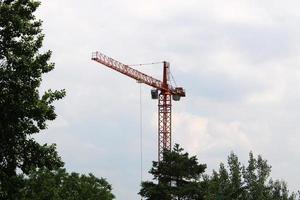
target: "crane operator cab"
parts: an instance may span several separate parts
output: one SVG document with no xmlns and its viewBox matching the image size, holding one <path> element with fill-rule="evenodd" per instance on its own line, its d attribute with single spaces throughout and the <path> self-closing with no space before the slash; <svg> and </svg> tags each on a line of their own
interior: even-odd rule
<svg viewBox="0 0 300 200">
<path fill-rule="evenodd" d="M 158 99 L 158 89 L 154 88 L 152 89 L 151 90 L 151 95 L 152 99 Z"/>
</svg>

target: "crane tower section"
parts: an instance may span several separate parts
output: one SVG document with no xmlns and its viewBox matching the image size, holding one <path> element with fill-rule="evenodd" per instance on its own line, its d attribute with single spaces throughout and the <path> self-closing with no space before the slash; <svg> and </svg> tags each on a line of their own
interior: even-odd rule
<svg viewBox="0 0 300 200">
<path fill-rule="evenodd" d="M 171 140 L 172 136 L 171 132 L 172 106 L 172 100 L 179 101 L 181 97 L 185 97 L 185 90 L 181 87 L 173 87 L 170 83 L 170 66 L 168 62 L 163 61 L 163 81 L 159 80 L 130 67 L 99 52 L 94 52 L 92 55 L 92 60 L 102 64 L 105 66 L 136 80 L 139 82 L 153 87 L 151 93 L 152 99 L 158 99 L 158 161 L 161 161 L 163 158 L 163 154 L 164 150 L 171 150 Z"/>
</svg>

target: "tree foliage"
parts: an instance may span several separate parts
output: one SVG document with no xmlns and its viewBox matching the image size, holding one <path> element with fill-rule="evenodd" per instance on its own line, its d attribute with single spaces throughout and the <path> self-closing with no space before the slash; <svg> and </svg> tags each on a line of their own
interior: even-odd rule
<svg viewBox="0 0 300 200">
<path fill-rule="evenodd" d="M 242 165 L 239 161 L 237 156 L 233 153 L 230 154 L 227 161 L 227 169 L 223 163 L 221 163 L 218 171 L 213 171 L 212 175 L 205 178 L 207 184 L 207 188 L 206 192 L 205 199 L 209 200 L 213 200 L 217 199 L 222 200 L 277 200 L 296 200 L 296 194 L 288 191 L 286 182 L 280 181 L 273 181 L 270 177 L 271 170 L 271 166 L 259 155 L 256 159 L 251 151 L 250 153 L 247 167 Z"/>
<path fill-rule="evenodd" d="M 271 171 L 271 166 L 260 155 L 255 158 L 252 152 L 249 153 L 248 165 L 241 164 L 236 154 L 232 153 L 228 156 L 227 165 L 221 163 L 218 170 L 213 170 L 212 175 L 203 174 L 207 165 L 199 164 L 195 156 L 189 157 L 189 153 L 183 153 L 183 149 L 176 144 L 173 150 L 164 152 L 164 159 L 160 162 L 153 162 L 153 166 L 149 172 L 153 175 L 155 182 L 151 181 L 142 182 L 142 187 L 139 194 L 147 200 L 188 200 L 198 199 L 209 200 L 300 200 L 300 191 L 298 194 L 289 192 L 287 185 L 284 181 L 274 180 L 270 177 Z"/>
<path fill-rule="evenodd" d="M 114 199 L 114 195 L 112 193 L 112 187 L 105 179 L 96 177 L 92 174 L 86 175 L 81 175 L 77 173 L 67 173 L 65 169 L 61 168 L 56 170 L 51 170 L 44 168 L 45 169 L 40 169 L 30 172 L 29 176 L 22 179 L 23 181 L 23 187 L 21 190 L 21 196 L 18 198 L 26 200 L 28 199 L 37 200 L 46 200 L 50 199 L 61 200 L 87 200 L 85 199 L 94 200 L 110 200 Z"/>
<path fill-rule="evenodd" d="M 49 120 L 54 120 L 56 116 L 52 103 L 56 100 L 61 99 L 65 94 L 64 90 L 58 91 L 53 91 L 49 90 L 41 95 L 38 89 L 41 83 L 43 74 L 49 72 L 54 68 L 54 64 L 49 62 L 52 51 L 40 52 L 44 36 L 41 29 L 42 22 L 35 17 L 34 13 L 40 4 L 37 0 L 0 0 L 0 197 L 6 199 L 11 199 L 17 187 L 12 187 L 15 183 L 17 170 L 26 173 L 37 167 L 47 167 L 51 169 L 57 168 L 63 165 L 62 161 L 57 154 L 55 149 L 55 145 L 39 145 L 32 137 L 31 135 L 39 132 L 47 127 L 46 122 Z"/>
<path fill-rule="evenodd" d="M 194 156 L 190 157 L 188 153 L 183 153 L 183 149 L 176 143 L 172 151 L 165 151 L 163 155 L 163 160 L 159 162 L 153 162 L 153 167 L 149 172 L 154 176 L 153 180 L 157 182 L 147 181 L 142 183 L 142 188 L 139 194 L 149 200 L 160 200 L 158 199 L 170 200 L 174 199 L 183 200 L 189 199 L 190 200 L 196 199 L 198 200 L 203 199 L 203 190 L 201 180 L 201 174 L 205 171 L 206 165 L 198 164 L 198 159 Z"/>
</svg>

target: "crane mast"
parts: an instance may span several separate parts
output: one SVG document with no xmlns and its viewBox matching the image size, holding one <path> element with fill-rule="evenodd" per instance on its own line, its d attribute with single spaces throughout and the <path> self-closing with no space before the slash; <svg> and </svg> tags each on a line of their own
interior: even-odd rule
<svg viewBox="0 0 300 200">
<path fill-rule="evenodd" d="M 163 81 L 159 80 L 130 67 L 99 52 L 94 52 L 92 55 L 92 60 L 102 64 L 107 67 L 134 79 L 141 83 L 154 87 L 151 91 L 152 99 L 158 99 L 158 161 L 161 161 L 163 158 L 163 154 L 164 150 L 171 150 L 171 126 L 172 100 L 179 101 L 181 97 L 185 97 L 185 90 L 181 87 L 173 87 L 170 83 L 170 66 L 168 62 L 164 61 L 163 64 Z"/>
</svg>

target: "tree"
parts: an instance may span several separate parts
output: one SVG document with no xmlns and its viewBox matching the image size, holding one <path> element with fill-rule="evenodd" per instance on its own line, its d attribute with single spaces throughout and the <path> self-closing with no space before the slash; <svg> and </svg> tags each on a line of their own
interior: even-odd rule
<svg viewBox="0 0 300 200">
<path fill-rule="evenodd" d="M 246 169 L 244 166 L 243 175 L 245 184 L 245 188 L 247 196 L 246 196 L 248 200 L 263 199 L 267 199 L 269 195 L 269 189 L 267 185 L 267 181 L 270 175 L 271 170 L 271 166 L 268 165 L 266 160 L 263 160 L 261 156 L 259 155 L 257 159 L 255 159 L 252 152 L 250 152 L 249 155 L 248 167 Z"/>
<path fill-rule="evenodd" d="M 221 162 L 218 173 L 214 170 L 212 176 L 207 176 L 205 179 L 207 187 L 205 199 L 209 200 L 213 200 L 217 199 L 222 200 L 289 200 L 296 200 L 297 196 L 295 193 L 290 193 L 287 188 L 287 184 L 285 182 L 276 180 L 277 181 L 273 181 L 270 177 L 271 167 L 260 155 L 256 159 L 251 151 L 249 154 L 248 166 L 243 165 L 238 161 L 238 157 L 233 153 L 230 154 L 227 161 L 228 165 L 227 169 L 224 164 Z"/>
<path fill-rule="evenodd" d="M 21 190 L 22 196 L 18 199 L 25 200 L 29 199 L 36 200 L 46 200 L 50 199 L 61 200 L 83 200 L 87 199 L 92 200 L 110 200 L 114 199 L 114 195 L 111 193 L 112 189 L 111 185 L 104 179 L 95 177 L 93 174 L 85 175 L 81 175 L 77 173 L 67 173 L 65 169 L 61 168 L 56 170 L 51 170 L 45 168 L 41 169 L 38 169 L 30 172 L 28 177 L 25 178 L 23 177 L 24 186 Z"/>
<path fill-rule="evenodd" d="M 202 174 L 207 166 L 203 164 L 199 164 L 195 156 L 189 157 L 189 153 L 183 153 L 183 149 L 176 144 L 172 151 L 165 151 L 161 162 L 153 162 L 153 166 L 149 172 L 153 175 L 156 182 L 150 181 L 142 182 L 142 187 L 139 194 L 149 200 L 158 200 L 162 199 L 167 200 L 187 200 L 199 199 L 212 200 L 296 200 L 300 200 L 300 190 L 297 194 L 293 192 L 289 192 L 287 185 L 284 181 L 273 180 L 270 178 L 271 170 L 271 166 L 259 155 L 256 159 L 251 151 L 249 154 L 249 160 L 246 166 L 240 163 L 238 157 L 233 152 L 228 156 L 227 165 L 221 163 L 218 170 L 213 170 L 212 175 Z"/>
<path fill-rule="evenodd" d="M 198 164 L 198 159 L 194 156 L 190 157 L 188 153 L 183 153 L 183 149 L 176 143 L 172 151 L 165 151 L 163 155 L 163 160 L 159 162 L 153 162 L 153 166 L 149 172 L 154 176 L 153 180 L 157 183 L 148 181 L 142 183 L 142 187 L 139 194 L 149 200 L 174 200 L 172 199 L 185 200 L 187 199 L 192 200 L 198 200 L 203 199 L 203 186 L 201 179 L 202 175 L 206 168 L 206 165 L 202 164 Z"/>
<path fill-rule="evenodd" d="M 42 80 L 42 75 L 50 71 L 54 68 L 54 64 L 49 62 L 51 55 L 51 51 L 40 52 L 44 36 L 41 29 L 42 22 L 34 17 L 34 13 L 40 4 L 37 0 L 0 0 L 0 198 L 5 199 L 13 199 L 17 189 L 16 185 L 17 175 L 17 170 L 26 173 L 37 167 L 45 167 L 52 169 L 60 167 L 63 163 L 57 154 L 55 145 L 39 145 L 32 137 L 31 135 L 39 132 L 47 127 L 46 122 L 49 120 L 54 120 L 56 117 L 52 103 L 56 100 L 61 99 L 65 94 L 65 90 L 57 91 L 48 90 L 41 96 L 38 90 Z"/>
<path fill-rule="evenodd" d="M 207 176 L 205 180 L 208 184 L 207 183 L 206 197 L 205 199 L 213 200 L 214 199 L 230 200 L 234 199 L 239 200 L 243 200 L 245 199 L 245 195 L 243 190 L 242 179 L 242 168 L 241 164 L 238 160 L 238 157 L 234 154 L 232 152 L 228 158 L 228 163 L 229 171 L 228 171 L 223 163 L 221 163 L 218 172 L 214 170 L 212 175 L 211 177 Z"/>
</svg>

